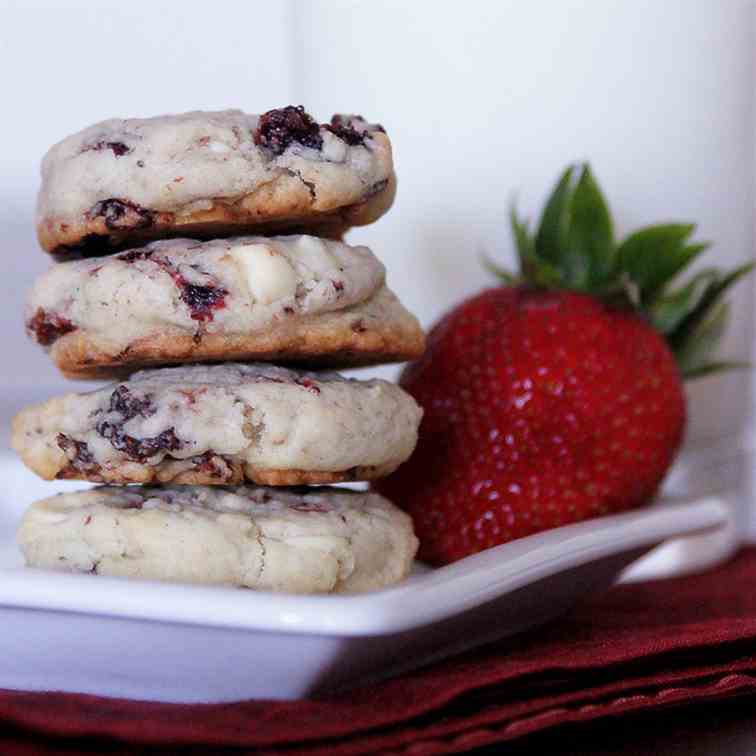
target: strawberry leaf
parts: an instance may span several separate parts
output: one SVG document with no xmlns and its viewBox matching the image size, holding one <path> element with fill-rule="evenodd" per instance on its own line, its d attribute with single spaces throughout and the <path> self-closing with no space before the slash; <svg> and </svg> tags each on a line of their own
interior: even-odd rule
<svg viewBox="0 0 756 756">
<path fill-rule="evenodd" d="M 719 361 L 717 362 L 710 362 L 691 369 L 686 370 L 682 373 L 684 378 L 689 380 L 713 374 L 735 369 L 752 369 L 752 364 L 747 362 L 727 361 Z"/>
<path fill-rule="evenodd" d="M 639 311 L 639 293 L 634 283 L 625 275 L 612 278 L 604 285 L 591 291 L 591 295 L 598 298 L 607 305 L 614 309 L 635 311 Z"/>
<path fill-rule="evenodd" d="M 521 270 L 525 271 L 526 266 L 531 259 L 535 256 L 535 251 L 534 244 L 527 227 L 527 222 L 520 220 L 517 214 L 516 208 L 513 203 L 510 209 L 510 225 L 515 244 Z"/>
<path fill-rule="evenodd" d="M 698 322 L 690 337 L 681 349 L 677 350 L 675 354 L 680 370 L 684 376 L 695 375 L 701 375 L 701 371 L 708 362 L 723 334 L 729 319 L 730 308 L 727 303 L 721 303 L 713 309 L 708 311 L 706 318 Z"/>
<path fill-rule="evenodd" d="M 682 287 L 658 298 L 649 309 L 652 324 L 656 330 L 665 335 L 673 333 L 685 319 L 698 305 L 704 293 L 712 283 L 718 280 L 719 274 L 715 269 L 708 269 L 700 272 Z"/>
<path fill-rule="evenodd" d="M 722 278 L 718 276 L 708 284 L 695 308 L 684 318 L 675 331 L 667 335 L 668 342 L 682 367 L 688 367 L 682 363 L 688 359 L 685 355 L 695 348 L 695 343 L 701 336 L 701 329 L 706 321 L 710 320 L 722 297 L 730 287 L 754 268 L 755 262 L 749 262 L 733 270 Z"/>
<path fill-rule="evenodd" d="M 705 244 L 686 245 L 685 242 L 696 228 L 693 224 L 666 224 L 647 227 L 632 234 L 623 241 L 617 252 L 617 268 L 628 274 L 641 290 L 643 303 L 652 302 L 672 279 L 678 273 L 693 261 L 709 245 Z"/>
<path fill-rule="evenodd" d="M 593 177 L 590 167 L 586 164 L 583 168 L 579 180 L 571 197 L 569 224 L 567 232 L 567 244 L 562 259 L 564 264 L 567 280 L 578 289 L 590 289 L 606 282 L 614 266 L 614 249 L 612 223 L 608 208 L 601 191 Z"/>
<path fill-rule="evenodd" d="M 555 264 L 560 262 L 565 242 L 571 195 L 571 184 L 575 166 L 570 165 L 563 173 L 544 207 L 540 220 L 535 243 L 536 253 L 543 259 Z"/>
<path fill-rule="evenodd" d="M 532 284 L 549 288 L 560 288 L 563 284 L 559 270 L 545 260 L 539 258 L 535 250 L 535 243 L 527 228 L 527 224 L 519 220 L 514 205 L 510 208 L 510 223 L 518 254 L 521 272 L 524 278 Z"/>
<path fill-rule="evenodd" d="M 514 286 L 520 283 L 521 281 L 520 277 L 508 270 L 501 267 L 485 254 L 481 254 L 481 263 L 485 270 L 501 280 L 503 284 L 510 286 Z"/>
</svg>

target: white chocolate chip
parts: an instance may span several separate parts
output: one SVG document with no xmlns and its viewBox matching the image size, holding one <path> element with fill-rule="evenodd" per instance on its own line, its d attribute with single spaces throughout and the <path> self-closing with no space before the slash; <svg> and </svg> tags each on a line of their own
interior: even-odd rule
<svg viewBox="0 0 756 756">
<path fill-rule="evenodd" d="M 337 272 L 339 268 L 339 264 L 329 250 L 328 245 L 318 238 L 307 236 L 301 236 L 293 242 L 295 252 L 299 261 L 315 274 L 324 275 L 332 275 Z"/>
<path fill-rule="evenodd" d="M 294 270 L 286 258 L 271 247 L 263 244 L 254 244 L 231 247 L 229 253 L 239 267 L 255 300 L 260 303 L 266 304 L 295 295 L 297 282 L 297 276 Z"/>
<path fill-rule="evenodd" d="M 222 142 L 216 141 L 211 141 L 208 145 L 209 150 L 216 153 L 224 153 L 231 152 L 231 148 L 226 144 Z"/>
<path fill-rule="evenodd" d="M 329 132 L 325 132 L 323 135 L 322 158 L 329 162 L 342 163 L 345 161 L 347 153 L 347 144 Z"/>
</svg>

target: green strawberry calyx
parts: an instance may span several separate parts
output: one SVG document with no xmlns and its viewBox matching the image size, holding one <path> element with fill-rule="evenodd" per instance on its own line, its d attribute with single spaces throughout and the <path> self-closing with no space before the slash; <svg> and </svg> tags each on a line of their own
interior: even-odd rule
<svg viewBox="0 0 756 756">
<path fill-rule="evenodd" d="M 723 297 L 732 285 L 752 270 L 754 261 L 727 271 L 706 267 L 680 283 L 676 279 L 710 244 L 690 241 L 696 225 L 681 223 L 656 224 L 634 231 L 621 241 L 615 240 L 612 220 L 607 203 L 588 164 L 570 166 L 564 171 L 543 208 L 537 229 L 530 231 L 527 221 L 520 219 L 514 204 L 510 212 L 510 223 L 519 262 L 519 273 L 512 273 L 486 260 L 487 267 L 508 285 L 526 284 L 551 289 L 567 289 L 592 295 L 637 310 L 666 339 L 674 354 L 683 377 L 692 378 L 734 367 L 742 367 L 742 363 L 714 361 L 712 357 L 729 319 L 730 307 Z"/>
</svg>

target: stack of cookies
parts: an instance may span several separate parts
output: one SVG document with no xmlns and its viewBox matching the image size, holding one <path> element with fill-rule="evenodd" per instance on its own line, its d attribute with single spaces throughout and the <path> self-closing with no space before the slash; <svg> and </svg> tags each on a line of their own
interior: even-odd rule
<svg viewBox="0 0 756 756">
<path fill-rule="evenodd" d="M 390 473 L 413 453 L 422 412 L 412 397 L 385 380 L 350 380 L 327 370 L 413 359 L 424 351 L 423 331 L 385 284 L 385 268 L 369 249 L 340 242 L 344 230 L 376 220 L 391 205 L 395 185 L 390 142 L 383 129 L 356 116 L 334 116 L 329 124 L 317 124 L 302 108 L 289 106 L 257 116 L 231 110 L 101 122 L 58 143 L 44 157 L 38 209 L 39 242 L 58 262 L 35 283 L 29 298 L 26 328 L 67 377 L 118 381 L 94 391 L 55 398 L 21 412 L 14 420 L 13 444 L 27 466 L 45 479 L 80 479 L 107 485 L 40 501 L 27 511 L 18 536 L 30 566 L 152 579 L 229 584 L 269 590 L 316 592 L 368 590 L 397 582 L 407 575 L 418 544 L 409 517 L 376 493 L 322 486 L 345 481 L 368 481 Z"/>
</svg>

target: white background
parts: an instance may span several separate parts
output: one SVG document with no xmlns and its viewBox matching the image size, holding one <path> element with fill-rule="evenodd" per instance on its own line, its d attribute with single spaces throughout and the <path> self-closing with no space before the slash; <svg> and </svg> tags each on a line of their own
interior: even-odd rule
<svg viewBox="0 0 756 756">
<path fill-rule="evenodd" d="M 448 306 L 490 282 L 478 263 L 483 250 L 503 261 L 512 255 L 505 214 L 512 196 L 532 216 L 566 161 L 590 159 L 609 197 L 621 231 L 657 220 L 696 220 L 702 237 L 716 243 L 709 260 L 731 265 L 752 255 L 754 192 L 754 3 L 743 0 L 537 0 L 445 2 L 354 1 L 224 2 L 0 2 L 0 81 L 3 93 L 0 150 L 0 215 L 6 272 L 1 281 L 4 348 L 0 371 L 4 399 L 13 404 L 67 388 L 45 355 L 22 336 L 22 299 L 34 276 L 49 263 L 34 242 L 33 215 L 39 160 L 49 144 L 94 121 L 111 116 L 143 116 L 201 108 L 239 107 L 254 112 L 300 101 L 322 120 L 335 111 L 359 112 L 384 124 L 393 140 L 400 188 L 394 210 L 376 225 L 353 232 L 352 239 L 368 243 L 388 265 L 390 283 L 427 326 Z M 691 436 L 698 439 L 736 433 L 750 420 L 748 372 L 702 381 L 692 392 Z M 751 353 L 752 286 L 743 284 L 736 299 L 736 319 L 724 350 L 729 356 L 746 357 Z"/>
</svg>

